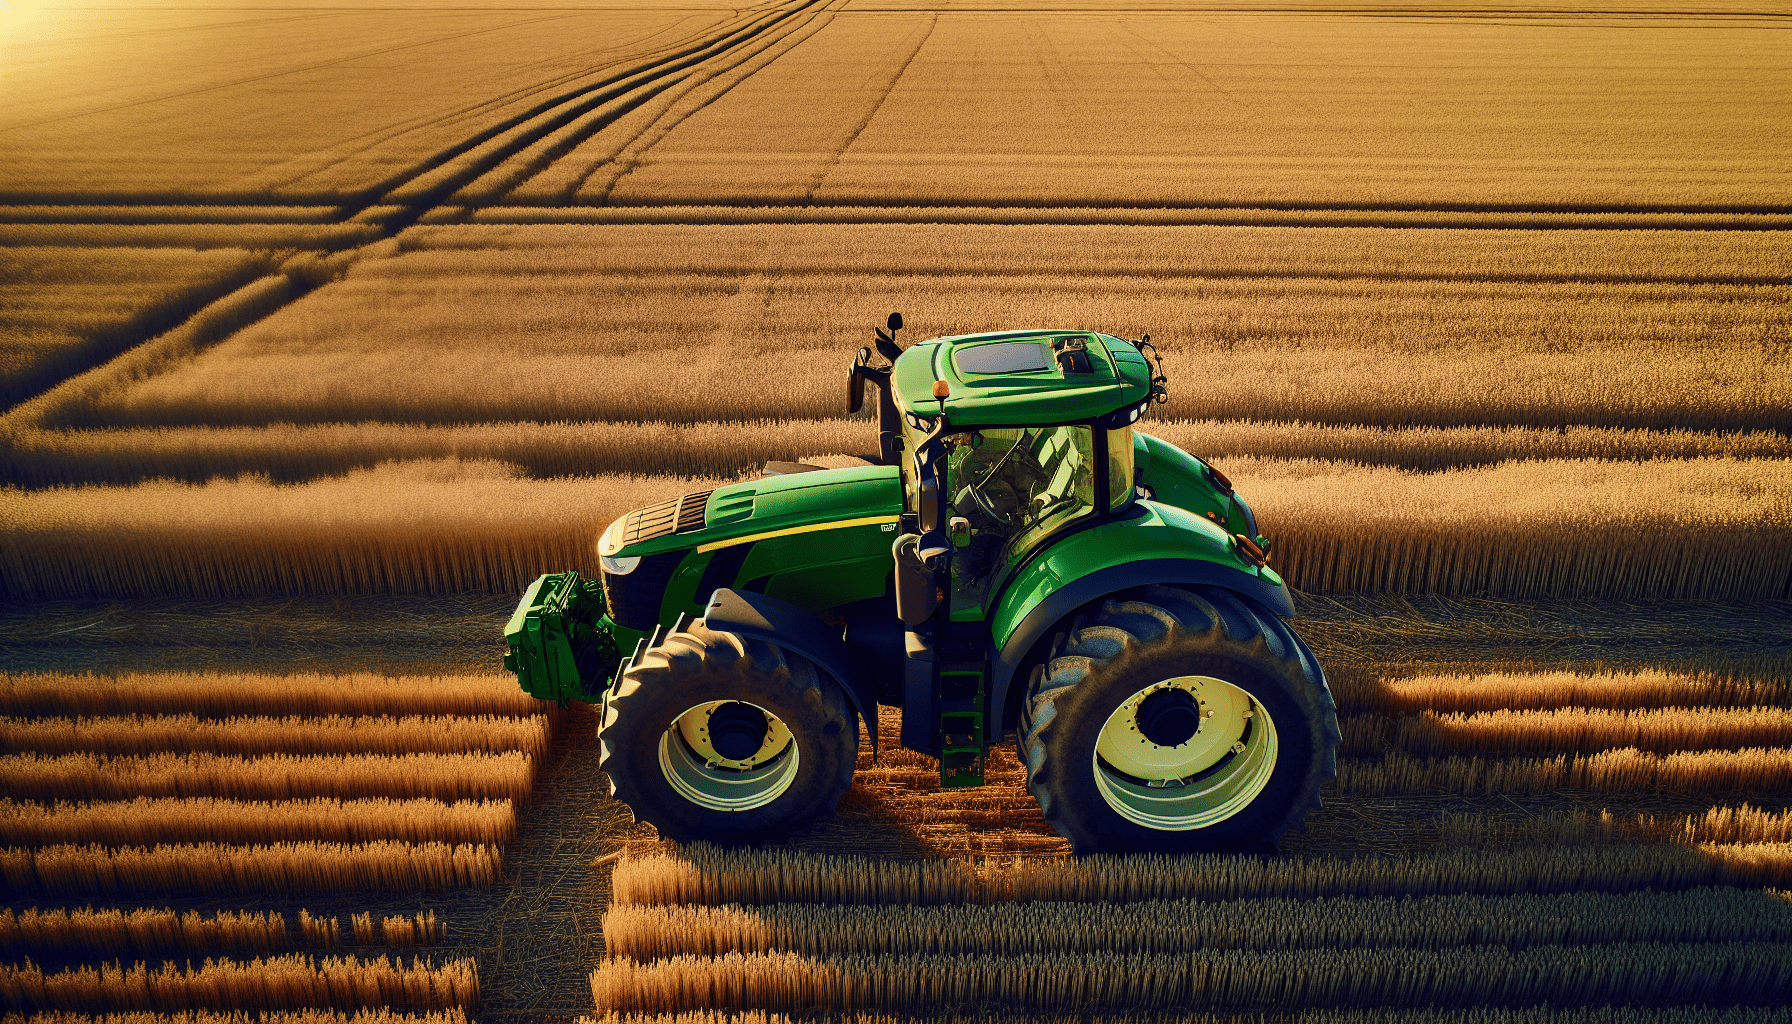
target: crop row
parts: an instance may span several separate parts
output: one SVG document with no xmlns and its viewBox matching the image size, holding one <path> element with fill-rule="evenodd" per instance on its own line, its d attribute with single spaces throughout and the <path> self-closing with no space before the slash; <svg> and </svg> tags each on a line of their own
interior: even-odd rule
<svg viewBox="0 0 1792 1024">
<path fill-rule="evenodd" d="M 1621 892 L 1643 889 L 1669 890 L 1708 885 L 1785 885 L 1792 880 L 1792 843 L 1721 844 L 1555 847 L 1485 851 L 1460 850 L 1353 860 L 1297 856 L 1270 860 L 1240 855 L 1126 856 L 1095 855 L 1079 858 L 890 860 L 859 856 L 811 854 L 788 849 L 724 850 L 696 843 L 681 847 L 677 854 L 655 853 L 621 859 L 612 875 L 613 905 L 915 904 L 921 905 L 1034 901 L 1129 902 L 1152 900 L 1398 895 L 1559 893 L 1579 890 Z"/>
<path fill-rule="evenodd" d="M 226 671 L 216 673 L 146 672 L 105 675 L 65 673 L 0 674 L 0 714 L 19 717 L 190 714 L 214 718 L 237 716 L 480 715 L 524 717 L 541 713 L 544 704 L 518 688 L 510 675 L 394 676 L 371 673 L 269 675 Z"/>
<path fill-rule="evenodd" d="M 536 758 L 549 747 L 549 717 L 543 714 L 522 718 L 487 716 L 237 717 L 216 721 L 187 714 L 90 718 L 0 718 L 0 751 L 7 753 L 34 752 L 43 755 L 86 753 L 112 756 L 180 752 L 256 755 L 278 753 L 301 754 L 385 754 L 519 751 Z"/>
<path fill-rule="evenodd" d="M 466 1012 L 460 1007 L 412 1013 L 380 1007 L 349 1011 L 320 1008 L 255 1012 L 236 1010 L 186 1010 L 163 1013 L 152 1011 L 119 1011 L 94 1014 L 62 1010 L 41 1011 L 28 1015 L 12 1013 L 4 1017 L 5 1024 L 467 1024 Z M 1736 1024 L 1755 1024 L 1752 1020 L 1739 1019 Z"/>
<path fill-rule="evenodd" d="M 520 751 L 493 753 L 378 755 L 276 755 L 245 757 L 204 753 L 109 757 L 80 753 L 45 758 L 32 754 L 0 756 L 0 773 L 14 799 L 57 800 L 118 800 L 143 796 L 248 800 L 284 800 L 317 797 L 347 798 L 431 798 L 441 800 L 496 799 L 527 801 L 535 779 L 535 762 Z"/>
<path fill-rule="evenodd" d="M 388 465 L 294 487 L 261 479 L 0 491 L 0 510 L 14 525 L 0 540 L 7 592 L 16 597 L 228 595 L 266 593 L 404 593 L 513 592 L 545 568 L 588 566 L 590 538 L 614 517 L 658 499 L 718 484 L 715 480 L 619 477 L 525 480 L 510 466 L 448 461 Z M 1271 562 L 1298 589 L 1405 593 L 1487 593 L 1499 596 L 1778 598 L 1792 591 L 1792 551 L 1784 509 L 1792 497 L 1792 477 L 1781 460 L 1722 459 L 1652 462 L 1571 461 L 1517 462 L 1432 474 L 1309 460 L 1237 459 L 1224 466 L 1275 543 Z"/>
<path fill-rule="evenodd" d="M 1792 994 L 1792 954 L 1780 943 L 1620 944 L 1589 947 L 1534 946 L 1515 951 L 1500 945 L 1421 949 L 1206 950 L 1179 954 L 1041 954 L 1017 957 L 854 954 L 814 959 L 788 953 L 727 954 L 719 957 L 681 956 L 653 963 L 609 960 L 591 974 L 592 995 L 599 1009 L 666 1012 L 718 1008 L 865 1008 L 892 1011 L 986 1004 L 1059 1011 L 1121 1007 L 1154 1008 L 1224 1006 L 1438 1006 L 1692 1002 L 1771 1003 Z"/>
<path fill-rule="evenodd" d="M 435 1009 L 477 1005 L 480 987 L 472 960 L 452 959 L 437 967 L 421 957 L 408 966 L 385 957 L 364 960 L 354 957 L 327 957 L 320 960 L 302 953 L 243 961 L 208 959 L 201 968 L 184 968 L 169 962 L 153 972 L 141 961 L 128 969 L 119 963 L 74 967 L 49 975 L 28 960 L 22 965 L 0 966 L 0 1004 L 14 1010 L 179 1010 L 213 1008 L 252 1011 L 305 1007 Z"/>
<path fill-rule="evenodd" d="M 1587 709 L 1716 708 L 1787 705 L 1792 699 L 1792 681 L 1784 678 L 1749 679 L 1707 672 L 1682 672 L 1653 667 L 1627 670 L 1460 673 L 1431 673 L 1391 678 L 1355 673 L 1344 673 L 1331 681 L 1340 709 L 1389 715 L 1422 713 L 1455 714 L 1583 708 Z"/>
<path fill-rule="evenodd" d="M 1545 710 L 1497 710 L 1468 713 L 1423 712 L 1407 716 L 1351 715 L 1340 718 L 1344 751 L 1361 753 L 1395 750 L 1416 754 L 1487 751 L 1589 753 L 1627 747 L 1653 753 L 1792 746 L 1792 709 L 1776 707 L 1618 710 L 1569 707 Z"/>
<path fill-rule="evenodd" d="M 929 1009 L 927 1020 L 941 1024 L 1689 1024 L 1784 1024 L 1782 1007 L 1682 1005 L 1659 1007 L 1636 1006 L 1558 1007 L 1537 1005 L 1521 1007 L 1423 1008 L 1378 1007 L 1373 1009 L 1325 1008 L 1197 1011 L 1184 1009 L 1132 1011 L 1110 1009 L 1070 1012 L 1000 1010 L 988 1007 Z M 774 1011 L 705 1009 L 673 1013 L 633 1014 L 612 1011 L 579 1018 L 576 1024 L 811 1024 L 819 1018 L 811 1013 L 788 1014 Z M 827 1024 L 912 1024 L 915 1015 L 846 1010 L 826 1014 Z M 84 1020 L 34 1020 L 30 1024 L 100 1024 Z M 184 1024 L 188 1021 L 124 1020 L 117 1024 Z M 236 1022 L 200 1020 L 192 1024 L 240 1024 Z M 288 1024 L 278 1018 L 268 1024 Z"/>
<path fill-rule="evenodd" d="M 197 483 L 221 476 L 265 473 L 288 483 L 336 475 L 394 460 L 489 459 L 516 465 L 535 478 L 616 474 L 724 477 L 755 473 L 768 461 L 799 461 L 830 451 L 868 452 L 875 446 L 870 423 L 852 419 L 684 423 L 644 422 L 570 423 L 505 422 L 443 425 L 380 422 L 21 431 L 0 438 L 7 448 L 9 481 L 27 487 L 97 483 L 127 485 L 161 477 Z M 1431 472 L 1519 459 L 1792 458 L 1792 440 L 1775 431 L 1712 432 L 1576 426 L 1565 429 L 1485 426 L 1391 428 L 1344 424 L 1169 419 L 1150 422 L 1147 432 L 1210 460 L 1259 455 L 1334 460 Z"/>
<path fill-rule="evenodd" d="M 35 850 L 11 847 L 0 850 L 0 873 L 14 891 L 64 896 L 89 894 L 323 892 L 363 889 L 402 891 L 433 891 L 492 884 L 502 876 L 502 852 L 492 846 L 380 841 L 362 844 L 299 842 L 244 846 L 208 843 L 110 848 L 96 844 L 51 846 Z"/>
<path fill-rule="evenodd" d="M 1375 762 L 1341 760 L 1336 783 L 1338 792 L 1365 795 L 1441 791 L 1466 795 L 1527 794 L 1562 789 L 1626 792 L 1648 791 L 1686 793 L 1730 791 L 1779 792 L 1792 785 L 1792 748 L 1778 747 L 1657 754 L 1626 748 L 1583 755 L 1561 755 L 1551 758 L 1505 758 L 1470 755 L 1418 759 L 1394 750 Z"/>
<path fill-rule="evenodd" d="M 1328 948 L 1580 945 L 1620 942 L 1792 941 L 1792 896 L 1780 892 L 1701 888 L 1687 891 L 1494 896 L 1440 895 L 1407 899 L 1349 896 L 1311 900 L 1275 898 L 1212 902 L 1192 900 L 1109 903 L 1024 902 L 960 906 L 825 906 L 821 905 L 614 907 L 602 919 L 606 955 L 645 962 L 682 955 L 789 952 L 812 958 L 853 955 L 1030 956 L 1081 953 L 1165 954 L 1220 949 Z"/>
<path fill-rule="evenodd" d="M 330 796 L 272 802 L 227 800 L 209 797 L 181 798 L 138 797 L 128 801 L 41 804 L 0 798 L 0 845 L 33 846 L 98 843 L 109 846 L 204 842 L 243 844 L 312 841 L 352 843 L 398 840 L 501 846 L 515 837 L 516 807 L 509 799 L 444 802 L 433 798 L 344 800 Z"/>
<path fill-rule="evenodd" d="M 208 917 L 193 909 L 181 914 L 170 909 L 31 909 L 16 913 L 10 908 L 0 910 L 0 954 L 33 953 L 37 955 L 148 955 L 221 949 L 268 951 L 288 947 L 299 941 L 326 949 L 342 943 L 337 917 L 314 917 L 301 908 L 296 940 L 281 912 L 219 911 Z M 413 916 L 389 915 L 376 920 L 371 912 L 355 913 L 351 919 L 352 936 L 357 944 L 413 945 L 440 942 L 446 933 L 446 923 L 437 920 L 433 911 L 423 911 Z"/>
</svg>

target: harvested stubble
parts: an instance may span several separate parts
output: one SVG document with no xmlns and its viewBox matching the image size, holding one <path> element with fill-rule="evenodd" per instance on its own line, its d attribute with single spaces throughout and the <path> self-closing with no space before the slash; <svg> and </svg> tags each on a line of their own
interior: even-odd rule
<svg viewBox="0 0 1792 1024">
<path fill-rule="evenodd" d="M 131 910 L 58 909 L 43 910 L 33 907 L 15 915 L 11 908 L 0 910 L 0 954 L 31 952 L 40 956 L 69 954 L 150 956 L 163 953 L 217 949 L 243 949 L 263 952 L 287 947 L 292 941 L 284 916 L 278 912 L 218 911 L 210 918 L 193 909 L 182 914 L 170 909 L 142 908 Z"/>
<path fill-rule="evenodd" d="M 613 518 L 654 501 L 716 486 L 720 481 L 618 477 L 526 480 L 513 465 L 447 461 L 388 465 L 302 485 L 281 487 L 262 477 L 198 485 L 154 481 L 131 488 L 81 487 L 29 492 L 0 488 L 0 518 L 10 522 L 0 541 L 6 597 L 151 596 L 225 597 L 248 594 L 458 593 L 519 591 L 544 570 L 591 565 L 593 539 Z"/>
<path fill-rule="evenodd" d="M 43 756 L 82 752 L 115 756 L 140 755 L 163 752 L 206 752 L 237 755 L 290 754 L 385 754 L 519 751 L 536 758 L 550 746 L 550 718 L 543 713 L 523 718 L 488 716 L 339 716 L 233 717 L 219 722 L 188 714 L 176 715 L 79 718 L 0 719 L 0 750 L 6 753 L 35 752 Z"/>
<path fill-rule="evenodd" d="M 0 714 L 28 717 L 190 713 L 206 717 L 265 715 L 469 715 L 524 716 L 540 713 L 542 702 L 517 688 L 514 676 L 504 674 L 419 677 L 363 673 L 342 675 L 148 672 L 119 675 L 66 674 L 58 673 L 0 675 Z"/>
<path fill-rule="evenodd" d="M 1792 811 L 1771 812 L 1743 804 L 1738 807 L 1718 806 L 1709 808 L 1703 815 L 1690 814 L 1675 818 L 1660 819 L 1651 814 L 1615 815 L 1608 809 L 1595 814 L 1584 809 L 1551 810 L 1520 819 L 1481 812 L 1443 812 L 1434 830 L 1427 823 L 1414 830 L 1434 838 L 1440 847 L 1467 847 L 1501 849 L 1523 844 L 1672 842 L 1688 844 L 1713 843 L 1784 843 L 1792 841 Z"/>
<path fill-rule="evenodd" d="M 438 967 L 422 956 L 408 964 L 385 957 L 363 960 L 352 956 L 317 959 L 300 953 L 245 961 L 207 959 L 202 967 L 182 969 L 169 961 L 153 973 L 142 961 L 127 970 L 121 962 L 75 967 L 48 976 L 27 958 L 24 964 L 0 967 L 0 998 L 11 1008 L 23 1010 L 184 1010 L 200 1008 L 275 1010 L 309 1006 L 348 1009 L 384 1007 L 430 1009 L 476 1006 L 480 988 L 473 961 L 458 957 Z"/>
<path fill-rule="evenodd" d="M 0 852 L 8 885 L 25 892 L 34 889 L 52 895 L 214 892 L 335 892 L 358 889 L 401 891 L 435 891 L 492 884 L 502 876 L 502 852 L 495 847 L 466 844 L 376 842 L 363 844 L 305 843 L 235 846 L 208 843 L 117 848 L 65 845 L 31 851 L 9 848 Z"/>
<path fill-rule="evenodd" d="M 360 843 L 382 840 L 429 841 L 456 844 L 505 845 L 516 835 L 515 805 L 509 800 L 464 800 L 450 803 L 428 798 L 401 800 L 379 798 L 345 801 L 331 797 L 268 803 L 199 798 L 137 798 L 131 801 L 46 805 L 0 798 L 0 845 L 38 846 L 97 843 L 110 846 L 139 844 L 208 842 L 240 844 L 309 841 Z"/>
<path fill-rule="evenodd" d="M 613 907 L 602 919 L 606 955 L 642 961 L 685 955 L 787 952 L 809 957 L 866 955 L 1025 956 L 1104 952 L 1165 954 L 1217 949 L 1252 949 L 1407 947 L 1433 949 L 1470 945 L 1582 945 L 1615 942 L 1792 941 L 1792 904 L 1781 894 L 1756 890 L 1702 888 L 1683 892 L 1614 894 L 1589 892 L 1549 895 L 1264 899 L 1211 902 L 1185 900 L 1120 903 L 1031 902 L 957 906 L 828 906 L 804 904 L 762 906 Z"/>
<path fill-rule="evenodd" d="M 43 758 L 33 754 L 0 756 L 0 774 L 13 798 L 43 800 L 116 800 L 143 797 L 208 797 L 239 800 L 283 800 L 322 797 L 349 799 L 373 797 L 453 800 L 490 799 L 527 800 L 534 784 L 535 761 L 519 751 L 495 753 L 376 755 L 271 755 L 260 757 L 170 753 L 112 758 L 82 753 Z"/>
<path fill-rule="evenodd" d="M 1612 792 L 1660 792 L 1691 793 L 1729 791 L 1780 792 L 1792 785 L 1792 748 L 1769 748 L 1653 754 L 1626 747 L 1587 755 L 1563 755 L 1551 758 L 1459 756 L 1423 758 L 1392 751 L 1375 763 L 1346 759 L 1339 762 L 1336 791 L 1362 795 L 1443 791 L 1466 795 L 1531 794 L 1560 789 Z"/>
<path fill-rule="evenodd" d="M 722 850 L 702 844 L 620 860 L 612 874 L 613 905 L 763 905 L 783 903 L 948 904 L 1030 901 L 1129 902 L 1178 899 L 1227 900 L 1269 897 L 1400 896 L 1471 893 L 1487 895 L 1589 891 L 1675 890 L 1707 885 L 1782 885 L 1792 877 L 1792 844 L 1761 843 L 1744 845 L 1563 847 L 1490 851 L 1458 850 L 1399 856 L 1346 859 L 1290 857 L 1270 860 L 1240 855 L 1092 856 L 1075 859 L 948 859 L 913 861 L 802 853 L 786 849 Z"/>
<path fill-rule="evenodd" d="M 1662 1007 L 1478 1007 L 1466 1009 L 1410 1009 L 1383 1007 L 1371 1010 L 1323 1009 L 1248 1011 L 1145 1011 L 1140 1013 L 1106 1010 L 1066 1014 L 1007 1011 L 985 1007 L 959 1011 L 930 1009 L 926 1019 L 937 1024 L 1689 1024 L 1785 1024 L 1784 1008 L 1689 1005 Z M 912 1024 L 913 1015 L 890 1015 L 869 1011 L 844 1011 L 818 1016 L 812 1013 L 788 1014 L 756 1010 L 698 1010 L 675 1013 L 627 1014 L 614 1012 L 576 1020 L 575 1024 L 847 1024 Z M 85 1019 L 74 1021 L 48 1021 L 43 1024 L 91 1024 Z M 164 1024 L 160 1021 L 123 1021 L 118 1024 Z"/>
<path fill-rule="evenodd" d="M 459 1007 L 414 1013 L 381 1008 L 348 1012 L 314 1008 L 300 1010 L 251 1013 L 239 1010 L 188 1010 L 161 1014 L 150 1011 L 123 1011 L 96 1015 L 66 1011 L 48 1011 L 25 1016 L 14 1012 L 0 1020 L 0 1024 L 467 1024 L 466 1012 Z"/>
<path fill-rule="evenodd" d="M 850 955 L 822 960 L 781 953 L 672 958 L 647 964 L 612 960 L 591 973 L 592 994 L 599 1010 L 644 1011 L 756 1008 L 790 1011 L 812 1007 L 899 1010 L 991 1004 L 1042 1010 L 1232 1006 L 1458 1006 L 1547 1001 L 1554 1005 L 1715 1000 L 1752 1004 L 1774 1002 L 1792 991 L 1792 953 L 1779 943 L 1623 944 L 1589 947 L 1534 946 L 1521 950 L 1482 945 L 1433 950 L 1402 948 L 1355 950 L 1209 950 L 1180 954 L 1055 954 L 1018 957 Z"/>
<path fill-rule="evenodd" d="M 1526 673 L 1430 674 L 1399 678 L 1379 678 L 1358 674 L 1343 674 L 1332 689 L 1341 706 L 1390 714 L 1472 712 L 1561 708 L 1595 708 L 1628 709 L 1682 707 L 1742 707 L 1792 704 L 1792 680 L 1739 678 L 1707 672 L 1683 673 L 1653 667 L 1626 671 L 1591 672 L 1557 671 Z"/>
<path fill-rule="evenodd" d="M 351 921 L 355 943 L 362 945 L 382 944 L 397 946 L 404 945 L 433 944 L 446 935 L 446 922 L 438 922 L 433 911 L 423 911 L 411 917 L 392 915 L 376 921 L 371 911 L 353 914 Z"/>
<path fill-rule="evenodd" d="M 1354 715 L 1340 720 L 1346 752 L 1378 752 L 1393 749 L 1413 754 L 1436 754 L 1477 751 L 1589 753 L 1627 747 L 1657 753 L 1792 745 L 1792 709 L 1759 706 L 1746 708 L 1677 708 L 1634 710 L 1567 708 L 1543 710 L 1498 710 L 1470 713 L 1423 712 L 1408 716 Z"/>
</svg>

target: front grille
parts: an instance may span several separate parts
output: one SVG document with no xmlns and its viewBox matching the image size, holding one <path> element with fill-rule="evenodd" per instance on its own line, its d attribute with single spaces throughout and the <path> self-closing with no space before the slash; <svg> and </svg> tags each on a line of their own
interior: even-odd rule
<svg viewBox="0 0 1792 1024">
<path fill-rule="evenodd" d="M 689 552 L 681 550 L 645 556 L 633 571 L 625 575 L 615 575 L 605 571 L 602 576 L 603 591 L 610 619 L 622 627 L 649 633 L 657 627 L 665 590 L 676 568 Z"/>
</svg>

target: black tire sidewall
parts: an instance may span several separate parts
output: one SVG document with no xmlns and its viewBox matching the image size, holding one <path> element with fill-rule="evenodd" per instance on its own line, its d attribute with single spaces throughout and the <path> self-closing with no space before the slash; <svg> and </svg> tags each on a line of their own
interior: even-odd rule
<svg viewBox="0 0 1792 1024">
<path fill-rule="evenodd" d="M 837 688 L 833 680 L 818 676 L 813 687 L 796 688 L 791 681 L 751 672 L 738 676 L 712 672 L 677 680 L 680 685 L 648 685 L 631 697 L 617 724 L 627 721 L 626 734 L 613 756 L 624 760 L 631 787 L 639 791 L 645 813 L 641 814 L 669 838 L 680 842 L 698 840 L 738 841 L 781 836 L 829 811 L 849 784 L 857 758 L 858 734 L 856 717 L 848 707 L 842 715 L 839 701 L 826 700 L 825 688 Z M 769 804 L 743 811 L 722 811 L 701 807 L 677 792 L 666 778 L 659 761 L 659 741 L 679 715 L 696 706 L 716 699 L 750 702 L 782 720 L 798 745 L 799 765 L 789 787 Z"/>
<path fill-rule="evenodd" d="M 1277 835 L 1291 805 L 1300 801 L 1311 783 L 1322 715 L 1302 679 L 1289 677 L 1288 668 L 1271 658 L 1252 658 L 1204 647 L 1203 638 L 1183 633 L 1166 643 L 1145 645 L 1093 671 L 1057 701 L 1059 721 L 1048 739 L 1046 751 L 1063 823 L 1068 827 L 1079 850 L 1099 844 L 1100 849 L 1172 853 L 1241 851 L 1269 846 L 1264 837 Z M 1094 752 L 1102 727 L 1114 710 L 1140 689 L 1177 676 L 1211 676 L 1241 688 L 1268 711 L 1277 733 L 1277 759 L 1269 780 L 1248 806 L 1233 816 L 1203 828 L 1175 831 L 1153 829 L 1130 821 L 1111 808 L 1095 782 Z"/>
</svg>

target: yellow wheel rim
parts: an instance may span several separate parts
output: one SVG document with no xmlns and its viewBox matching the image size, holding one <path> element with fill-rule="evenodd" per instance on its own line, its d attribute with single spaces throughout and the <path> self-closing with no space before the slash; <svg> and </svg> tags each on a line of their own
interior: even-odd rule
<svg viewBox="0 0 1792 1024">
<path fill-rule="evenodd" d="M 1212 676 L 1182 676 L 1156 682 L 1133 693 L 1106 717 L 1093 756 L 1095 783 L 1110 808 L 1131 822 L 1160 831 L 1186 831 L 1210 826 L 1238 814 L 1262 792 L 1274 770 L 1278 746 L 1274 723 L 1268 711 L 1242 688 Z M 1165 736 L 1151 728 L 1152 706 L 1173 703 L 1186 720 L 1191 710 L 1198 713 L 1198 722 L 1188 734 Z"/>
</svg>

